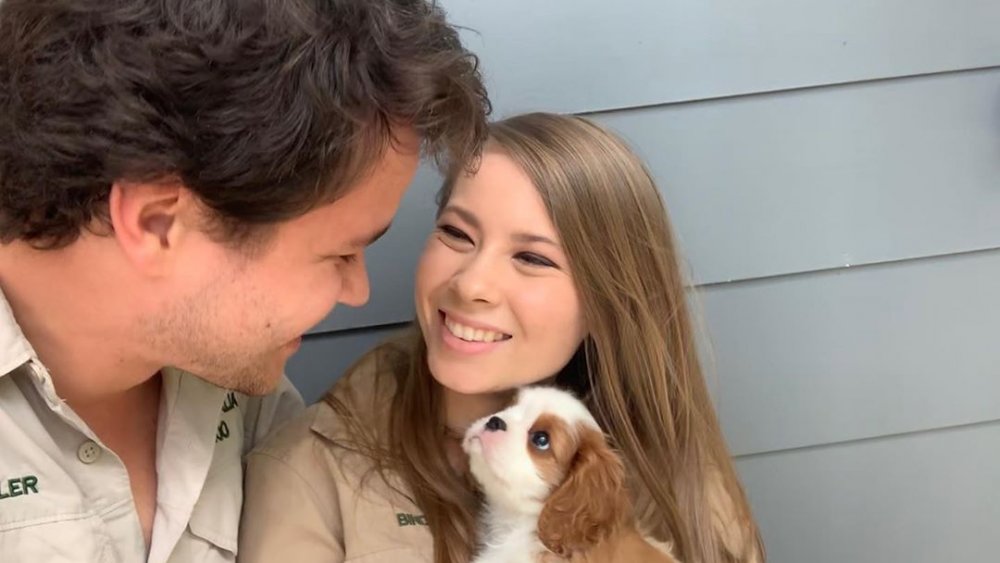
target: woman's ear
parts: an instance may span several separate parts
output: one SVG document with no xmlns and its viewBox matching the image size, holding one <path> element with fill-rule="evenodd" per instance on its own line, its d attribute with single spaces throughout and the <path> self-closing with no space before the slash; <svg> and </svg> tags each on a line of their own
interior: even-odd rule
<svg viewBox="0 0 1000 563">
<path fill-rule="evenodd" d="M 569 557 L 575 552 L 587 550 L 609 535 L 630 517 L 631 504 L 625 486 L 624 466 L 619 457 L 610 449 L 600 431 L 590 427 L 581 427 L 579 447 L 567 477 L 547 499 L 538 521 L 538 533 L 540 541 L 551 551 L 562 557 Z"/>
</svg>

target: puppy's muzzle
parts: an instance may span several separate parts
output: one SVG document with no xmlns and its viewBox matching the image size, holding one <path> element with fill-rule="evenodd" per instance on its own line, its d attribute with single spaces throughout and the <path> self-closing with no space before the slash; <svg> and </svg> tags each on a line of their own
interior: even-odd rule
<svg viewBox="0 0 1000 563">
<path fill-rule="evenodd" d="M 491 416 L 493 417 L 489 418 L 485 425 L 485 429 L 490 432 L 505 431 L 507 430 L 507 426 L 504 420 L 496 416 Z"/>
</svg>

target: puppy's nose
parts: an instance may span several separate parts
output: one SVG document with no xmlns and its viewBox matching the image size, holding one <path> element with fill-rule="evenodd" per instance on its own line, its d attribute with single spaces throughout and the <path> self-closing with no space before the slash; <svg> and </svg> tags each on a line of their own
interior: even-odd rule
<svg viewBox="0 0 1000 563">
<path fill-rule="evenodd" d="M 486 423 L 485 427 L 487 431 L 506 431 L 507 427 L 504 420 L 496 416 L 492 416 Z"/>
</svg>

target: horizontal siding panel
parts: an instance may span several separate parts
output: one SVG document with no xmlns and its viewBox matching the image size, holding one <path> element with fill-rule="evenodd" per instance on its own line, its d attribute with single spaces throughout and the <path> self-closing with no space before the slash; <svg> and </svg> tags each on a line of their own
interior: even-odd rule
<svg viewBox="0 0 1000 563">
<path fill-rule="evenodd" d="M 633 0 L 625 3 L 596 0 L 506 0 L 498 3 L 475 0 L 447 0 L 443 3 L 452 21 L 467 28 L 462 39 L 480 58 L 499 114 L 539 109 L 572 113 L 630 107 L 811 86 L 1000 65 L 1000 36 L 995 29 L 1000 17 L 1000 4 L 994 0 L 883 0 L 876 2 L 865 0 L 759 0 L 751 3 L 734 0 Z"/>
<path fill-rule="evenodd" d="M 706 289 L 700 297 L 712 349 L 720 416 L 733 450 L 741 454 L 761 452 L 1000 419 L 1000 253 L 996 251 L 719 286 Z"/>
<path fill-rule="evenodd" d="M 623 134 L 646 159 L 662 188 L 697 284 L 710 283 L 987 248 L 1000 247 L 1000 88 L 1000 69 L 863 84 L 599 115 L 599 120 Z"/>
<path fill-rule="evenodd" d="M 702 284 L 957 252 L 1000 246 L 1000 183 L 1000 70 L 981 71 L 706 102 L 599 115 L 595 118 L 622 133 L 648 162 L 663 189 L 695 282 Z M 412 278 L 418 256 L 433 224 L 435 194 L 441 179 L 431 168 L 424 166 L 407 195 L 390 233 L 367 253 L 373 289 L 370 304 L 360 309 L 340 308 L 312 332 L 318 332 L 402 322 L 412 318 Z"/>
<path fill-rule="evenodd" d="M 1000 545 L 997 525 L 1000 519 L 1000 423 L 996 423 L 737 460 L 737 466 L 747 489 L 766 544 L 769 563 L 981 563 L 997 561 Z"/>
</svg>

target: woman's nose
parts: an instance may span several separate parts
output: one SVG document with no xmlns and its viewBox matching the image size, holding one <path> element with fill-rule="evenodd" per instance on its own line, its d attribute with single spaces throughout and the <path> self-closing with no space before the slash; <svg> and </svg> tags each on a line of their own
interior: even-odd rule
<svg viewBox="0 0 1000 563">
<path fill-rule="evenodd" d="M 462 270 L 456 273 L 452 279 L 452 287 L 457 295 L 464 301 L 470 303 L 476 302 L 493 304 L 499 301 L 499 288 L 497 282 L 497 271 L 486 256 L 478 256 L 467 263 Z"/>
</svg>

